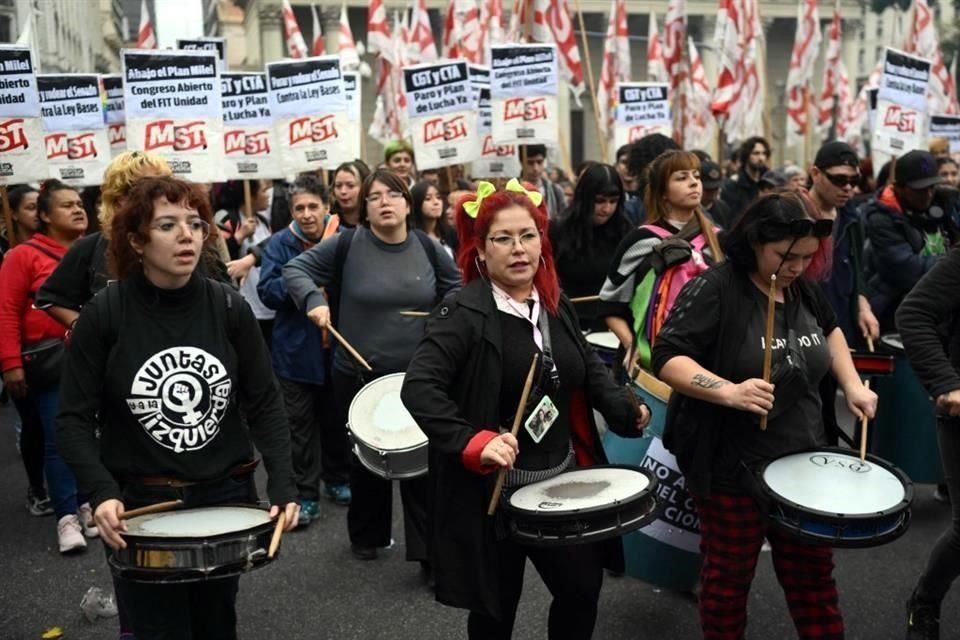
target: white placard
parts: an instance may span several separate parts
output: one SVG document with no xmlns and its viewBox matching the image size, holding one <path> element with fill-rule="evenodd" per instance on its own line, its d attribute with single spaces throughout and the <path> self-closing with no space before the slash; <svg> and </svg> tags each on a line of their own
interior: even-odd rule
<svg viewBox="0 0 960 640">
<path fill-rule="evenodd" d="M 204 38 L 186 39 L 176 39 L 176 48 L 180 50 L 195 51 L 214 51 L 217 55 L 220 71 L 222 72 L 226 71 L 226 43 L 225 38 L 219 37 L 202 37 Z"/>
<path fill-rule="evenodd" d="M 532 96 L 534 97 L 492 98 L 492 116 L 491 129 L 493 138 L 498 145 L 525 144 L 542 144 L 555 147 L 559 142 L 559 110 L 557 96 Z"/>
<path fill-rule="evenodd" d="M 105 107 L 109 141 L 112 156 L 115 157 L 126 150 L 126 134 L 125 113 L 123 95 L 123 83 L 121 74 L 101 75 L 106 98 Z"/>
<path fill-rule="evenodd" d="M 926 121 L 926 115 L 924 111 L 883 100 L 878 98 L 875 126 L 872 139 L 872 149 L 881 152 L 895 156 L 899 156 L 911 150 L 927 148 L 926 139 L 927 126 Z"/>
<path fill-rule="evenodd" d="M 43 141 L 44 134 L 40 116 L 39 98 L 30 49 L 23 47 L 0 46 L 0 184 L 5 185 L 42 180 L 49 177 Z"/>
<path fill-rule="evenodd" d="M 221 84 L 216 54 L 210 51 L 142 50 L 122 50 L 125 107 L 128 149 L 152 152 L 165 158 L 176 176 L 195 182 L 220 182 L 224 180 L 224 159 Z"/>
<path fill-rule="evenodd" d="M 699 553 L 700 537 L 700 521 L 694 502 L 686 488 L 686 482 L 677 465 L 675 457 L 664 447 L 660 438 L 654 436 L 639 467 L 651 471 L 658 480 L 657 494 L 660 516 L 647 526 L 640 529 L 641 532 L 663 543 L 693 554 Z"/>
<path fill-rule="evenodd" d="M 615 116 L 614 148 L 634 142 L 647 134 L 660 133 L 669 137 L 672 133 L 672 123 L 669 98 L 668 99 L 669 87 L 666 83 L 618 83 L 617 90 L 619 98 Z"/>
<path fill-rule="evenodd" d="M 943 138 L 949 141 L 950 149 L 951 154 L 960 152 L 960 115 L 935 114 L 930 116 L 928 130 L 930 138 Z"/>
<path fill-rule="evenodd" d="M 440 63 L 417 65 L 403 69 L 409 124 L 418 167 L 422 169 L 429 169 L 471 162 L 478 154 L 476 127 L 477 116 L 471 96 L 471 86 L 467 63 L 462 61 L 446 61 Z"/>
<path fill-rule="evenodd" d="M 269 63 L 266 68 L 271 113 L 274 119 L 274 138 L 279 146 L 282 169 L 285 175 L 320 169 L 334 170 L 339 164 L 352 159 L 345 137 L 349 129 L 345 90 L 339 56 L 319 56 L 300 60 Z"/>
<path fill-rule="evenodd" d="M 226 162 L 226 179 L 237 179 L 282 178 L 284 174 L 280 166 L 279 153 L 273 139 L 272 120 L 269 108 L 265 73 L 226 73 L 221 76 L 222 94 L 224 155 Z"/>
<path fill-rule="evenodd" d="M 98 75 L 73 74 L 37 75 L 37 82 L 43 126 L 45 132 L 44 145 L 50 177 L 75 186 L 90 186 L 100 184 L 105 171 L 112 157 L 105 121 L 100 80 Z"/>
<path fill-rule="evenodd" d="M 879 86 L 878 101 L 885 101 L 895 103 L 922 112 L 926 110 L 927 92 L 931 69 L 931 62 L 926 59 L 911 55 L 889 47 L 884 50 L 884 64 Z"/>
<path fill-rule="evenodd" d="M 480 99 L 480 90 L 486 88 L 489 92 L 490 84 L 490 76 L 491 72 L 489 67 L 483 65 L 473 64 L 469 64 L 469 75 L 471 87 L 471 98 L 474 104 L 478 104 Z"/>
<path fill-rule="evenodd" d="M 518 177 L 521 172 L 518 147 L 514 145 L 498 145 L 494 143 L 492 134 L 488 134 L 481 137 L 482 146 L 480 156 L 472 162 L 470 175 L 476 179 L 489 178 L 509 178 Z"/>
<path fill-rule="evenodd" d="M 347 117 L 345 127 L 341 133 L 341 137 L 348 149 L 351 159 L 360 159 L 362 155 L 362 90 L 360 73 L 356 71 L 343 71 L 343 77 L 347 107 Z"/>
<path fill-rule="evenodd" d="M 558 92 L 558 63 L 556 46 L 545 44 L 509 44 L 491 46 L 491 65 L 490 82 L 493 98 L 540 96 L 556 96 Z"/>
</svg>

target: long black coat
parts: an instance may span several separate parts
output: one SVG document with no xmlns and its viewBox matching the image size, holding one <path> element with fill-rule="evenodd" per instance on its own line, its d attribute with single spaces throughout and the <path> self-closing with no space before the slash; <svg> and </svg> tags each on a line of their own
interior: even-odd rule
<svg viewBox="0 0 960 640">
<path fill-rule="evenodd" d="M 461 455 L 471 438 L 481 430 L 497 430 L 500 422 L 500 392 L 502 372 L 500 321 L 489 283 L 477 279 L 458 292 L 448 296 L 432 314 L 425 336 L 409 364 L 402 391 L 402 401 L 429 439 L 431 483 L 435 494 L 431 541 L 438 601 L 446 604 L 499 617 L 499 581 L 496 550 L 496 519 L 504 517 L 501 510 L 495 518 L 485 515 L 497 474 L 482 475 L 466 470 Z M 615 432 L 628 437 L 639 435 L 635 427 L 635 412 L 626 390 L 615 384 L 608 370 L 584 340 L 571 302 L 562 297 L 559 312 L 565 330 L 578 345 L 586 364 L 586 388 L 571 400 L 571 430 L 578 465 L 607 463 L 590 408 L 598 409 Z M 623 547 L 618 537 L 606 545 L 605 567 L 623 569 Z"/>
</svg>

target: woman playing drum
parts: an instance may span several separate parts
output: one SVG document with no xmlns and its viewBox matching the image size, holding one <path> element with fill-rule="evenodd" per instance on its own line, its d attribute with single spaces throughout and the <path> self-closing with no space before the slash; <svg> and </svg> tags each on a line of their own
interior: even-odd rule
<svg viewBox="0 0 960 640">
<path fill-rule="evenodd" d="M 623 568 L 620 540 L 556 549 L 525 547 L 506 539 L 502 509 L 494 518 L 486 515 L 498 469 L 508 468 L 507 488 L 556 476 L 568 468 L 606 462 L 590 409 L 596 407 L 616 431 L 637 436 L 650 418 L 645 406 L 638 416 L 626 390 L 615 386 L 607 369 L 583 340 L 574 308 L 560 293 L 539 192 L 527 192 L 515 179 L 500 193 L 489 183 L 480 183 L 477 194 L 458 209 L 459 263 L 467 285 L 440 305 L 407 371 L 401 398 L 430 440 L 430 470 L 435 491 L 433 552 L 438 601 L 469 610 L 468 637 L 486 640 L 510 638 L 521 593 L 526 559 L 530 558 L 553 595 L 549 621 L 549 638 L 590 638 L 594 626 L 604 566 Z M 516 437 L 500 428 L 512 423 L 534 353 L 542 356 L 524 415 L 530 416 Z M 535 422 L 544 406 L 555 419 L 549 424 Z"/>
<path fill-rule="evenodd" d="M 254 443 L 265 461 L 272 518 L 284 507 L 288 530 L 297 524 L 298 508 L 292 470 L 289 434 L 278 384 L 271 372 L 269 355 L 251 309 L 236 292 L 195 272 L 212 218 L 208 201 L 197 188 L 173 177 L 139 179 L 110 223 L 112 272 L 120 278 L 84 306 L 74 332 L 63 374 L 56 437 L 64 457 L 94 505 L 96 523 L 105 542 L 115 549 L 125 548 L 123 513 L 128 509 L 180 498 L 187 507 L 229 503 L 256 503 Z M 151 584 L 118 579 L 115 586 L 139 640 L 162 638 L 235 638 L 237 577 L 182 584 Z"/>
<path fill-rule="evenodd" d="M 814 221 L 800 196 L 787 192 L 762 197 L 745 211 L 731 230 L 725 246 L 728 262 L 704 273 L 685 285 L 653 349 L 653 370 L 675 390 L 673 419 L 667 424 L 663 443 L 675 454 L 696 503 L 701 521 L 703 563 L 699 604 L 702 629 L 707 640 L 743 638 L 747 596 L 764 537 L 771 542 L 774 566 L 801 638 L 843 638 L 843 626 L 833 574 L 832 550 L 827 546 L 804 545 L 770 528 L 753 493 L 757 467 L 782 455 L 825 443 L 818 382 L 832 368 L 852 413 L 874 415 L 877 396 L 863 386 L 855 370 L 843 333 L 837 328 L 834 314 L 818 289 L 801 277 L 832 228 L 832 220 Z M 761 379 L 769 293 L 775 297 L 772 382 Z M 768 418 L 765 431 L 758 422 L 760 415 Z M 775 288 L 771 293 L 771 276 L 776 275 Z"/>
</svg>

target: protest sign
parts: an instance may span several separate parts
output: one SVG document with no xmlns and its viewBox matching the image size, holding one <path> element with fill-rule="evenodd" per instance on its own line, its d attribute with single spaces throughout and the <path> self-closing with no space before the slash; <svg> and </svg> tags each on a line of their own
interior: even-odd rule
<svg viewBox="0 0 960 640">
<path fill-rule="evenodd" d="M 352 160 L 344 134 L 348 117 L 345 90 L 339 56 L 320 56 L 300 60 L 269 63 L 266 68 L 267 84 L 271 114 L 274 119 L 275 140 L 279 146 L 282 169 L 285 175 L 321 169 L 334 170 L 340 163 Z"/>
<path fill-rule="evenodd" d="M 405 90 L 410 127 L 418 168 L 429 169 L 464 163 L 472 160 L 477 156 L 476 113 L 471 96 L 471 86 L 467 63 L 462 61 L 444 61 L 403 68 Z"/>
<path fill-rule="evenodd" d="M 534 144 L 557 145 L 559 141 L 559 118 L 557 96 L 558 79 L 557 50 L 554 45 L 532 44 L 510 44 L 491 47 L 491 65 L 490 84 L 492 104 L 492 135 L 496 144 Z"/>
<path fill-rule="evenodd" d="M 356 71 L 343 71 L 343 78 L 347 107 L 347 116 L 341 137 L 347 149 L 347 153 L 352 160 L 362 158 L 363 154 L 362 138 L 363 134 L 362 123 L 362 95 L 360 73 Z"/>
<path fill-rule="evenodd" d="M 227 70 L 226 62 L 225 39 L 221 37 L 205 37 L 193 39 L 176 39 L 176 48 L 180 50 L 197 51 L 212 51 L 216 53 L 221 73 Z"/>
<path fill-rule="evenodd" d="M 935 114 L 930 116 L 929 123 L 929 138 L 945 138 L 949 143 L 950 153 L 960 153 L 960 115 Z"/>
<path fill-rule="evenodd" d="M 614 140 L 614 148 L 631 143 L 648 134 L 659 133 L 669 137 L 672 133 L 672 123 L 669 98 L 669 85 L 665 83 L 632 82 L 617 84 L 618 100 L 615 117 Z"/>
<path fill-rule="evenodd" d="M 75 186 L 93 186 L 101 183 L 103 174 L 112 158 L 106 125 L 100 79 L 98 75 L 88 74 L 51 74 L 36 76 L 44 134 L 44 143 L 50 177 Z"/>
<path fill-rule="evenodd" d="M 49 177 L 43 140 L 44 134 L 42 126 L 38 91 L 30 49 L 25 47 L 0 46 L 0 185 L 4 185 L 41 180 Z"/>
<path fill-rule="evenodd" d="M 926 115 L 926 99 L 931 67 L 930 61 L 887 47 L 884 53 L 884 63 L 877 98 L 877 110 L 872 137 L 872 149 L 886 154 L 899 155 L 913 149 L 926 148 L 925 136 L 927 132 Z"/>
<path fill-rule="evenodd" d="M 152 152 L 166 158 L 174 175 L 195 182 L 219 182 L 224 180 L 222 105 L 220 75 L 215 53 L 207 51 L 144 50 L 133 49 L 121 51 L 124 82 L 124 103 L 126 118 L 128 149 Z"/>
<path fill-rule="evenodd" d="M 480 178 L 493 178 L 498 177 L 507 178 L 519 176 L 521 168 L 517 145 L 499 145 L 494 142 L 492 132 L 492 110 L 489 86 L 478 90 L 477 130 L 481 143 L 479 157 L 471 164 L 471 175 Z"/>
<path fill-rule="evenodd" d="M 273 139 L 272 120 L 269 108 L 265 73 L 226 73 L 221 76 L 222 94 L 224 155 L 226 162 L 225 174 L 227 179 L 270 179 L 283 177 L 278 151 Z"/>
<path fill-rule="evenodd" d="M 101 76 L 106 97 L 105 107 L 106 113 L 106 121 L 112 157 L 115 157 L 126 150 L 126 131 L 122 76 L 118 74 Z"/>
</svg>

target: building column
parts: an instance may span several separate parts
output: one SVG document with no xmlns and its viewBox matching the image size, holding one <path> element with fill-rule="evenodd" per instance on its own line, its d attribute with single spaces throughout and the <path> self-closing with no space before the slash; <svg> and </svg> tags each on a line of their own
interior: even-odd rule
<svg viewBox="0 0 960 640">
<path fill-rule="evenodd" d="M 321 10 L 321 18 L 325 42 L 326 50 L 327 54 L 337 54 L 339 50 L 340 7 L 326 7 Z"/>
<path fill-rule="evenodd" d="M 272 3 L 260 6 L 258 16 L 259 20 L 262 58 L 263 64 L 280 60 L 287 56 L 285 41 L 283 35 L 283 22 L 280 4 Z"/>
</svg>

